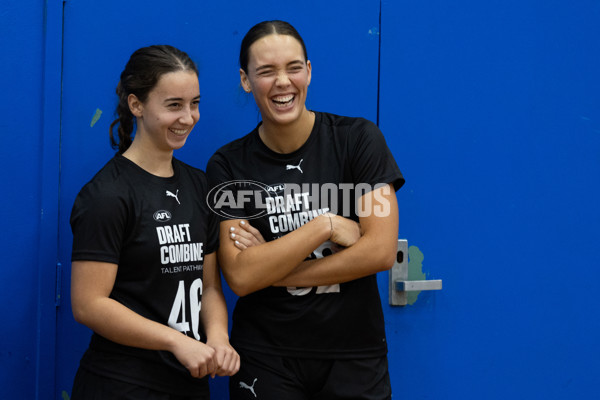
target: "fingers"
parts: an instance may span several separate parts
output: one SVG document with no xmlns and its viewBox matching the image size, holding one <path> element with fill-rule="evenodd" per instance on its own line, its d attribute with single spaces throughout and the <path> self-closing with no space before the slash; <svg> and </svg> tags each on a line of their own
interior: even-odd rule
<svg viewBox="0 0 600 400">
<path fill-rule="evenodd" d="M 237 352 L 233 348 L 233 347 L 228 344 L 226 345 L 220 345 L 215 348 L 216 354 L 215 358 L 216 364 L 216 368 L 215 372 L 212 376 L 218 375 L 219 376 L 231 376 L 235 374 L 239 370 L 240 364 L 240 358 Z"/>
<path fill-rule="evenodd" d="M 262 236 L 258 230 L 250 225 L 247 221 L 241 220 L 238 228 L 234 227 L 230 228 L 229 238 L 234 242 L 234 244 L 238 249 L 243 250 L 249 247 L 255 246 L 261 244 L 265 242 Z"/>
<path fill-rule="evenodd" d="M 222 376 L 231 376 L 235 374 L 239 370 L 240 364 L 240 359 L 238 354 L 232 348 L 231 351 L 226 352 L 224 356 L 221 364 L 217 371 L 217 375 Z"/>
<path fill-rule="evenodd" d="M 182 335 L 182 339 L 172 351 L 175 356 L 188 370 L 191 376 L 196 378 L 200 378 L 210 374 L 214 374 L 217 369 L 216 352 L 213 348 L 195 340 Z"/>
<path fill-rule="evenodd" d="M 207 364 L 207 368 L 206 375 L 210 374 L 212 378 L 213 377 L 214 378 L 218 369 L 218 363 L 216 357 L 216 353 L 215 356 L 212 357 Z"/>
<path fill-rule="evenodd" d="M 201 362 L 197 362 L 193 364 L 186 366 L 192 377 L 197 378 L 201 378 L 209 374 L 213 377 L 216 370 L 215 361 L 211 358 Z"/>
<path fill-rule="evenodd" d="M 188 369 L 193 377 L 197 378 L 201 378 L 209 374 L 214 377 L 217 369 L 217 364 L 214 349 L 206 346 L 209 350 L 205 352 L 205 356 L 198 359 L 193 367 Z"/>
<path fill-rule="evenodd" d="M 361 232 L 360 225 L 356 222 L 350 219 L 332 214 L 330 216 L 332 223 L 333 234 L 330 240 L 344 247 L 348 247 L 354 244 L 361 237 Z"/>
<path fill-rule="evenodd" d="M 229 238 L 233 241 L 235 246 L 241 250 L 242 250 L 253 245 L 253 242 L 251 238 L 249 233 L 242 231 L 240 234 L 240 230 L 236 230 L 234 227 L 230 228 L 230 233 Z"/>
<path fill-rule="evenodd" d="M 240 222 L 240 227 L 244 230 L 248 232 L 255 238 L 258 243 L 265 243 L 265 241 L 261 234 L 259 230 L 252 226 L 249 222 L 243 220 L 241 221 Z"/>
<path fill-rule="evenodd" d="M 239 249 L 242 250 L 243 250 L 247 248 L 247 246 L 241 243 L 237 240 L 234 240 L 234 246 Z"/>
</svg>

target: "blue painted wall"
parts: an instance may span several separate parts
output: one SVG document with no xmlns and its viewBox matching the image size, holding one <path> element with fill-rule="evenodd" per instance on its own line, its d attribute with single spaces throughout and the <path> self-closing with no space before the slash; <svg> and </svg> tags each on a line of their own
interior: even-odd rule
<svg viewBox="0 0 600 400">
<path fill-rule="evenodd" d="M 388 313 L 389 327 L 399 334 L 391 343 L 395 370 L 402 370 L 395 392 L 411 399 L 529 399 L 570 399 L 595 397 L 598 391 L 594 382 L 600 367 L 599 324 L 598 314 L 600 302 L 594 288 L 600 277 L 598 247 L 600 219 L 600 38 L 600 3 L 596 1 L 471 1 L 383 1 L 380 126 L 387 135 L 407 178 L 407 185 L 399 194 L 402 215 L 401 232 L 424 253 L 423 269 L 432 278 L 443 278 L 443 292 L 423 296 L 414 306 Z"/>
<path fill-rule="evenodd" d="M 575 2 L 526 0 L 444 2 L 436 0 L 305 1 L 302 6 L 275 1 L 241 2 L 236 5 L 187 1 L 149 6 L 147 2 L 5 0 L 0 7 L 0 65 L 2 122 L 0 219 L 4 222 L 0 295 L 5 321 L 0 327 L 0 398 L 63 399 L 68 395 L 77 362 L 89 339 L 89 331 L 72 320 L 69 303 L 70 209 L 77 191 L 111 156 L 107 133 L 115 104 L 114 87 L 128 55 L 138 47 L 158 42 L 174 44 L 189 52 L 200 65 L 201 120 L 179 158 L 202 168 L 216 147 L 250 130 L 257 122 L 258 110 L 239 88 L 236 57 L 241 36 L 259 19 L 282 18 L 294 23 L 306 40 L 314 71 L 308 107 L 378 120 L 408 182 L 398 195 L 401 208 L 400 236 L 409 240 L 412 272 L 445 281 L 442 292 L 421 292 L 413 304 L 400 309 L 387 306 L 387 276 L 379 276 L 386 316 L 394 397 L 415 399 L 590 398 L 597 392 L 592 384 L 600 365 L 598 301 L 593 286 L 600 277 L 598 252 L 600 150 L 600 3 L 593 0 Z M 213 383 L 214 399 L 227 398 L 224 378 Z M 236 299 L 227 291 L 230 305 Z"/>
<path fill-rule="evenodd" d="M 58 38 L 54 27 L 48 22 L 44 2 L 29 0 L 5 0 L 0 6 L 0 47 L 2 58 L 0 65 L 0 108 L 1 112 L 0 127 L 3 135 L 0 157 L 2 164 L 0 171 L 1 194 L 0 199 L 0 219 L 2 226 L 0 281 L 0 298 L 3 321 L 0 327 L 0 398 L 7 399 L 17 398 L 33 399 L 40 390 L 49 394 L 53 390 L 55 315 L 55 274 L 57 241 L 58 179 L 59 102 L 46 100 L 60 100 L 60 80 L 53 79 L 52 74 L 60 70 L 60 58 L 57 64 L 50 43 L 45 40 L 45 33 L 49 32 Z M 49 61 L 54 67 L 44 68 Z M 59 84 L 52 88 L 53 81 Z"/>
</svg>

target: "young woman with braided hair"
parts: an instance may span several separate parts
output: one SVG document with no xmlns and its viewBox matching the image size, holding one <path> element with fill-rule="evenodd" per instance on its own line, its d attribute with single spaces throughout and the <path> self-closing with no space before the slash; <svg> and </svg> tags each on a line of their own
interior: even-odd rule
<svg viewBox="0 0 600 400">
<path fill-rule="evenodd" d="M 110 126 L 111 142 L 119 151 L 83 188 L 75 200 L 71 216 L 73 236 L 71 299 L 75 319 L 93 330 L 91 342 L 81 361 L 70 399 L 152 399 L 209 399 L 208 376 L 233 375 L 239 368 L 239 356 L 229 343 L 226 310 L 215 253 L 218 246 L 218 223 L 206 205 L 207 180 L 204 173 L 173 158 L 173 151 L 183 146 L 199 118 L 198 106 L 200 97 L 197 68 L 187 54 L 171 46 L 161 45 L 141 48 L 132 54 L 121 76 L 117 91 L 120 100 L 117 109 L 118 119 Z M 113 136 L 115 126 L 118 131 L 118 139 Z"/>
</svg>

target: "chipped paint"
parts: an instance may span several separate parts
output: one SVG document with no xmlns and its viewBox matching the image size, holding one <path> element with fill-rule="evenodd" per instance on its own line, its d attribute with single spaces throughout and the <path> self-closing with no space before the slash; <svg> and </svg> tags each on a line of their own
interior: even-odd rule
<svg viewBox="0 0 600 400">
<path fill-rule="evenodd" d="M 90 124 L 90 127 L 93 127 L 100 118 L 102 114 L 102 112 L 101 110 L 97 108 L 94 114 Z"/>
<path fill-rule="evenodd" d="M 409 260 L 408 267 L 408 279 L 406 279 L 410 281 L 417 280 L 426 280 L 426 274 L 422 270 L 422 266 L 424 255 L 417 246 L 409 246 L 408 253 Z M 420 291 L 411 291 L 407 293 L 407 305 L 413 305 L 417 300 Z"/>
<path fill-rule="evenodd" d="M 379 34 L 379 29 L 378 27 L 374 27 L 368 30 L 368 34 L 372 36 L 378 36 Z"/>
</svg>

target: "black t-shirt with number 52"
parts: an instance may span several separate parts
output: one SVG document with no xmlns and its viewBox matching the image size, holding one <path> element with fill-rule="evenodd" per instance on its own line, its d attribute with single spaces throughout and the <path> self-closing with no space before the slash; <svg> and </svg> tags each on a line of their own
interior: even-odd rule
<svg viewBox="0 0 600 400">
<path fill-rule="evenodd" d="M 405 181 L 378 127 L 368 120 L 315 112 L 315 123 L 309 138 L 301 147 L 292 153 L 282 154 L 270 150 L 261 140 L 257 128 L 247 135 L 224 146 L 215 153 L 208 163 L 207 170 L 212 189 L 208 202 L 224 218 L 248 218 L 267 241 L 274 240 L 306 223 L 320 214 L 330 211 L 358 221 L 361 210 L 355 199 L 381 185 L 392 183 L 396 191 Z M 303 288 L 290 287 L 286 288 L 270 287 L 240 298 L 234 310 L 231 343 L 242 349 L 284 356 L 320 358 L 354 358 L 383 356 L 387 353 L 382 309 L 375 274 L 359 279 L 337 285 Z M 323 257 L 337 250 L 330 242 L 324 242 L 310 257 Z"/>
</svg>

